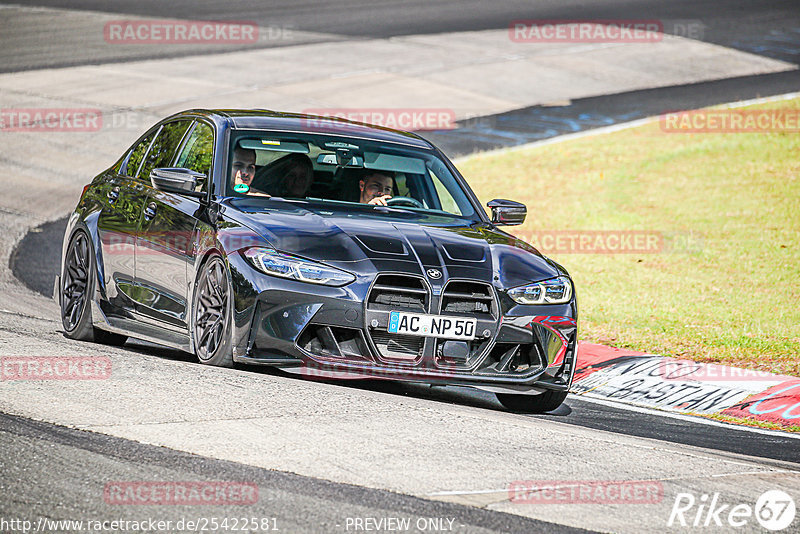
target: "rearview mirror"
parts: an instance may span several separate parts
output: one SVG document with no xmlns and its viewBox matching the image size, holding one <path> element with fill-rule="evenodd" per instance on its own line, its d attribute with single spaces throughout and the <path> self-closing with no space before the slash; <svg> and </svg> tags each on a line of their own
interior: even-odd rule
<svg viewBox="0 0 800 534">
<path fill-rule="evenodd" d="M 207 179 L 205 175 L 186 168 L 156 168 L 151 171 L 150 178 L 152 184 L 156 189 L 167 192 L 200 198 L 204 198 L 206 193 L 196 191 L 197 186 L 202 184 Z"/>
<path fill-rule="evenodd" d="M 522 224 L 526 218 L 527 210 L 524 204 L 513 201 L 502 199 L 495 199 L 487 203 L 487 207 L 491 208 L 492 212 L 492 222 L 498 225 L 505 225 L 510 226 Z"/>
</svg>

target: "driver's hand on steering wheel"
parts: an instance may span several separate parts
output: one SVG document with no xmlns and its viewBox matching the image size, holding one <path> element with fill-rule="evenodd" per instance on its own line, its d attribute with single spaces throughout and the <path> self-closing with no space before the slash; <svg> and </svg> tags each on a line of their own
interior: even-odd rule
<svg viewBox="0 0 800 534">
<path fill-rule="evenodd" d="M 376 205 L 387 206 L 387 200 L 391 199 L 393 195 L 382 195 L 384 196 L 377 197 L 373 198 L 367 203 L 371 205 Z"/>
</svg>

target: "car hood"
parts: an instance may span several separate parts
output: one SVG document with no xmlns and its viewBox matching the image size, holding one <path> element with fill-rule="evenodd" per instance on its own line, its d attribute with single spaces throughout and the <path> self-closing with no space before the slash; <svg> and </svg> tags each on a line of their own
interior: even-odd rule
<svg viewBox="0 0 800 534">
<path fill-rule="evenodd" d="M 420 275 L 445 281 L 451 279 L 476 279 L 507 288 L 564 274 L 555 263 L 544 257 L 532 246 L 487 224 L 399 209 L 377 208 L 354 205 L 338 205 L 333 206 L 273 199 L 256 203 L 247 199 L 229 201 L 225 214 L 263 237 L 275 249 L 344 269 L 357 274 L 371 275 L 377 272 L 399 272 Z"/>
</svg>

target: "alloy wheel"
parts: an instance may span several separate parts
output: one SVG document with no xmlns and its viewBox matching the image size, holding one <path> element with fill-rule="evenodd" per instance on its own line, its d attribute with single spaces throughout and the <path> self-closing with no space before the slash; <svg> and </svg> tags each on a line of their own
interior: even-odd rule
<svg viewBox="0 0 800 534">
<path fill-rule="evenodd" d="M 228 306 L 229 286 L 223 263 L 217 258 L 213 258 L 208 263 L 199 284 L 195 316 L 195 335 L 198 357 L 202 360 L 207 360 L 213 357 L 223 342 L 228 318 Z"/>
<path fill-rule="evenodd" d="M 74 331 L 80 322 L 88 292 L 89 278 L 89 264 L 90 258 L 88 241 L 84 233 L 78 233 L 72 242 L 66 257 L 61 300 L 61 312 L 64 326 L 67 331 Z"/>
</svg>

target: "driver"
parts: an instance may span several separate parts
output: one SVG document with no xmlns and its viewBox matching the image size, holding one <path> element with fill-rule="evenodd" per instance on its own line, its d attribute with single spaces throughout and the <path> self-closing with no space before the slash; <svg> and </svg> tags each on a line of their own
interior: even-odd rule
<svg viewBox="0 0 800 534">
<path fill-rule="evenodd" d="M 386 171 L 372 171 L 363 176 L 359 182 L 360 196 L 360 203 L 387 206 L 387 200 L 391 199 L 394 191 L 394 177 L 393 173 Z"/>
</svg>

